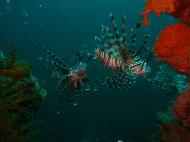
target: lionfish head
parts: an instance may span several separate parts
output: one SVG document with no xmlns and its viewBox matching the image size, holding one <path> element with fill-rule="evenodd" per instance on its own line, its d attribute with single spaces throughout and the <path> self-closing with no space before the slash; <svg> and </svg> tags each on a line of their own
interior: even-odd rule
<svg viewBox="0 0 190 142">
<path fill-rule="evenodd" d="M 79 63 L 72 68 L 71 69 L 68 76 L 69 76 L 68 81 L 69 79 L 69 83 L 72 87 L 76 88 L 81 85 L 82 85 L 83 82 L 86 76 L 86 64 L 82 62 Z"/>
</svg>

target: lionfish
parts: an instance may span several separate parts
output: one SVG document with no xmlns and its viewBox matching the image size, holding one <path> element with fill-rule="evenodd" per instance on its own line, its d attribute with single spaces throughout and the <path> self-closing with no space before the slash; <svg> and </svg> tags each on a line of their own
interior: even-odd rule
<svg viewBox="0 0 190 142">
<path fill-rule="evenodd" d="M 188 77 L 186 75 L 180 74 L 175 71 L 170 67 L 168 65 L 162 64 L 158 66 L 158 69 L 156 69 L 156 72 L 153 72 L 147 76 L 146 81 L 151 84 L 154 88 L 160 88 L 164 90 L 165 90 L 172 92 L 168 94 L 168 95 L 176 93 L 181 93 L 188 89 Z"/>
<path fill-rule="evenodd" d="M 98 80 L 94 79 L 94 80 L 87 75 L 87 65 L 88 61 L 92 58 L 92 56 L 88 54 L 86 55 L 83 54 L 83 55 L 79 52 L 78 51 L 76 55 L 77 57 L 77 62 L 73 65 L 66 64 L 61 58 L 57 56 L 43 45 L 39 43 L 39 46 L 43 49 L 44 49 L 47 54 L 47 57 L 39 57 L 39 60 L 41 60 L 51 64 L 52 66 L 53 64 L 53 72 L 52 77 L 56 78 L 57 80 L 57 86 L 60 91 L 61 91 L 60 96 L 63 96 L 67 104 L 71 104 L 76 105 L 76 98 L 83 92 L 89 92 L 93 91 L 94 92 L 98 91 Z"/>
<path fill-rule="evenodd" d="M 137 22 L 135 26 L 131 31 L 131 42 L 129 45 L 127 41 L 126 22 L 126 17 L 124 16 L 121 21 L 121 30 L 119 33 L 116 23 L 115 18 L 112 13 L 111 15 L 110 13 L 109 18 L 111 19 L 112 29 L 107 26 L 102 25 L 102 33 L 101 37 L 99 37 L 95 36 L 95 40 L 98 44 L 100 47 L 95 50 L 96 56 L 99 60 L 100 59 L 104 66 L 114 69 L 112 75 L 107 77 L 107 80 L 108 88 L 127 88 L 131 86 L 135 83 L 138 76 L 142 76 L 145 77 L 150 71 L 151 73 L 151 68 L 146 64 L 151 60 L 152 56 L 152 51 L 147 55 L 143 58 L 139 56 L 143 55 L 148 49 L 147 42 L 150 36 L 151 35 L 145 35 L 144 38 L 143 44 L 138 49 L 136 46 L 136 39 L 137 31 L 143 26 L 142 21 Z"/>
</svg>

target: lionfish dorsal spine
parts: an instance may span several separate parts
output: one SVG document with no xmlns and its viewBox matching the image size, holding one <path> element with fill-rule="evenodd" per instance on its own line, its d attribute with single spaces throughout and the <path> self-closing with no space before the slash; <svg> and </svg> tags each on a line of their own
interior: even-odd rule
<svg viewBox="0 0 190 142">
<path fill-rule="evenodd" d="M 145 35 L 144 38 L 142 45 L 140 47 L 136 52 L 137 53 L 133 53 L 135 54 L 131 57 L 134 58 L 136 56 L 144 54 L 149 48 L 147 45 L 147 42 L 150 36 L 151 35 Z"/>
<path fill-rule="evenodd" d="M 131 43 L 129 51 L 131 54 L 134 54 L 136 46 L 136 38 L 138 30 L 142 27 L 142 23 L 143 22 L 139 21 L 135 24 L 134 28 L 131 29 Z"/>
<path fill-rule="evenodd" d="M 114 36 L 116 40 L 118 40 L 120 36 L 119 35 L 119 31 L 118 31 L 115 19 L 114 15 L 111 13 L 109 15 L 112 25 Z"/>
<path fill-rule="evenodd" d="M 123 40 L 121 41 L 126 43 L 126 34 L 127 36 L 126 29 L 126 17 L 124 16 L 122 17 L 121 26 L 122 39 Z"/>
</svg>

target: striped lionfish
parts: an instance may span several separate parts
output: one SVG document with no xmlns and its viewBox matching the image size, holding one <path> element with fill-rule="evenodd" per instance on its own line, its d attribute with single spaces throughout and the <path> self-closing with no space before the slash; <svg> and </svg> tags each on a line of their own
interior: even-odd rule
<svg viewBox="0 0 190 142">
<path fill-rule="evenodd" d="M 136 81 L 137 76 L 141 76 L 145 77 L 150 71 L 151 73 L 151 69 L 147 64 L 147 62 L 151 60 L 152 55 L 151 51 L 144 59 L 140 57 L 142 55 L 148 50 L 147 43 L 148 38 L 151 36 L 145 34 L 143 43 L 138 50 L 136 46 L 136 35 L 139 28 L 143 26 L 142 21 L 136 23 L 135 27 L 131 30 L 131 41 L 130 45 L 128 44 L 126 36 L 127 36 L 125 24 L 126 24 L 126 17 L 123 17 L 121 23 L 121 32 L 118 31 L 114 15 L 110 13 L 109 18 L 111 19 L 112 29 L 107 26 L 102 25 L 102 33 L 101 38 L 95 36 L 95 40 L 98 44 L 100 47 L 95 50 L 96 56 L 96 57 L 102 61 L 105 66 L 114 69 L 112 74 L 111 77 L 108 77 L 108 87 L 111 88 L 124 88 L 132 86 Z"/>
<path fill-rule="evenodd" d="M 80 95 L 82 92 L 97 91 L 98 91 L 98 86 L 96 85 L 96 81 L 98 80 L 92 80 L 87 74 L 87 65 L 88 61 L 93 57 L 90 55 L 81 55 L 79 51 L 76 55 L 78 60 L 77 61 L 73 66 L 71 65 L 66 64 L 62 59 L 57 56 L 43 45 L 39 43 L 39 46 L 43 49 L 44 49 L 47 54 L 47 57 L 43 58 L 44 57 L 39 57 L 39 61 L 40 60 L 44 61 L 53 65 L 53 74 L 52 76 L 57 79 L 57 86 L 60 91 L 61 91 L 60 96 L 63 96 L 67 104 L 71 104 L 76 105 L 76 97 Z"/>
<path fill-rule="evenodd" d="M 162 64 L 160 66 L 159 64 L 157 71 L 153 73 L 153 72 L 147 76 L 146 81 L 151 84 L 154 88 L 160 88 L 167 91 L 172 92 L 169 94 L 168 95 L 176 93 L 181 93 L 188 89 L 188 77 L 186 75 L 180 74 L 175 71 L 170 67 L 166 65 Z"/>
</svg>

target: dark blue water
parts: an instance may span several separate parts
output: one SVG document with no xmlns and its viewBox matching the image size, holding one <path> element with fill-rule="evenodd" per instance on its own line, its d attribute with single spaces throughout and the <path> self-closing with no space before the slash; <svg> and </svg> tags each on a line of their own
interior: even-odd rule
<svg viewBox="0 0 190 142">
<path fill-rule="evenodd" d="M 39 142 L 79 142 L 89 135 L 97 138 L 101 142 L 115 142 L 119 139 L 134 142 L 150 142 L 150 137 L 156 127 L 155 118 L 157 110 L 166 110 L 170 97 L 166 96 L 164 92 L 149 87 L 143 80 L 139 80 L 137 84 L 132 88 L 126 91 L 109 91 L 105 89 L 96 94 L 89 95 L 81 95 L 79 99 L 79 104 L 75 107 L 66 107 L 58 98 L 55 82 L 51 77 L 51 70 L 42 63 L 37 60 L 38 56 L 45 55 L 37 45 L 39 41 L 45 45 L 63 59 L 68 60 L 74 55 L 75 51 L 80 49 L 84 43 L 94 46 L 94 35 L 100 35 L 101 29 L 101 24 L 110 25 L 108 14 L 113 13 L 119 21 L 124 14 L 127 18 L 127 29 L 129 30 L 139 19 L 144 6 L 144 0 L 74 0 L 0 0 L 0 49 L 7 49 L 12 43 L 16 43 L 16 45 L 20 51 L 20 58 L 29 61 L 33 66 L 34 73 L 42 82 L 43 86 L 47 89 L 48 95 L 41 108 L 34 117 L 35 120 L 41 120 L 43 132 L 39 138 Z M 139 42 L 143 39 L 143 35 L 147 33 L 151 34 L 150 46 L 152 47 L 161 29 L 166 25 L 174 21 L 172 17 L 163 15 L 158 18 L 151 14 L 152 25 L 138 35 Z M 97 66 L 92 63 L 90 71 Z M 100 75 L 102 69 L 98 69 Z"/>
</svg>

